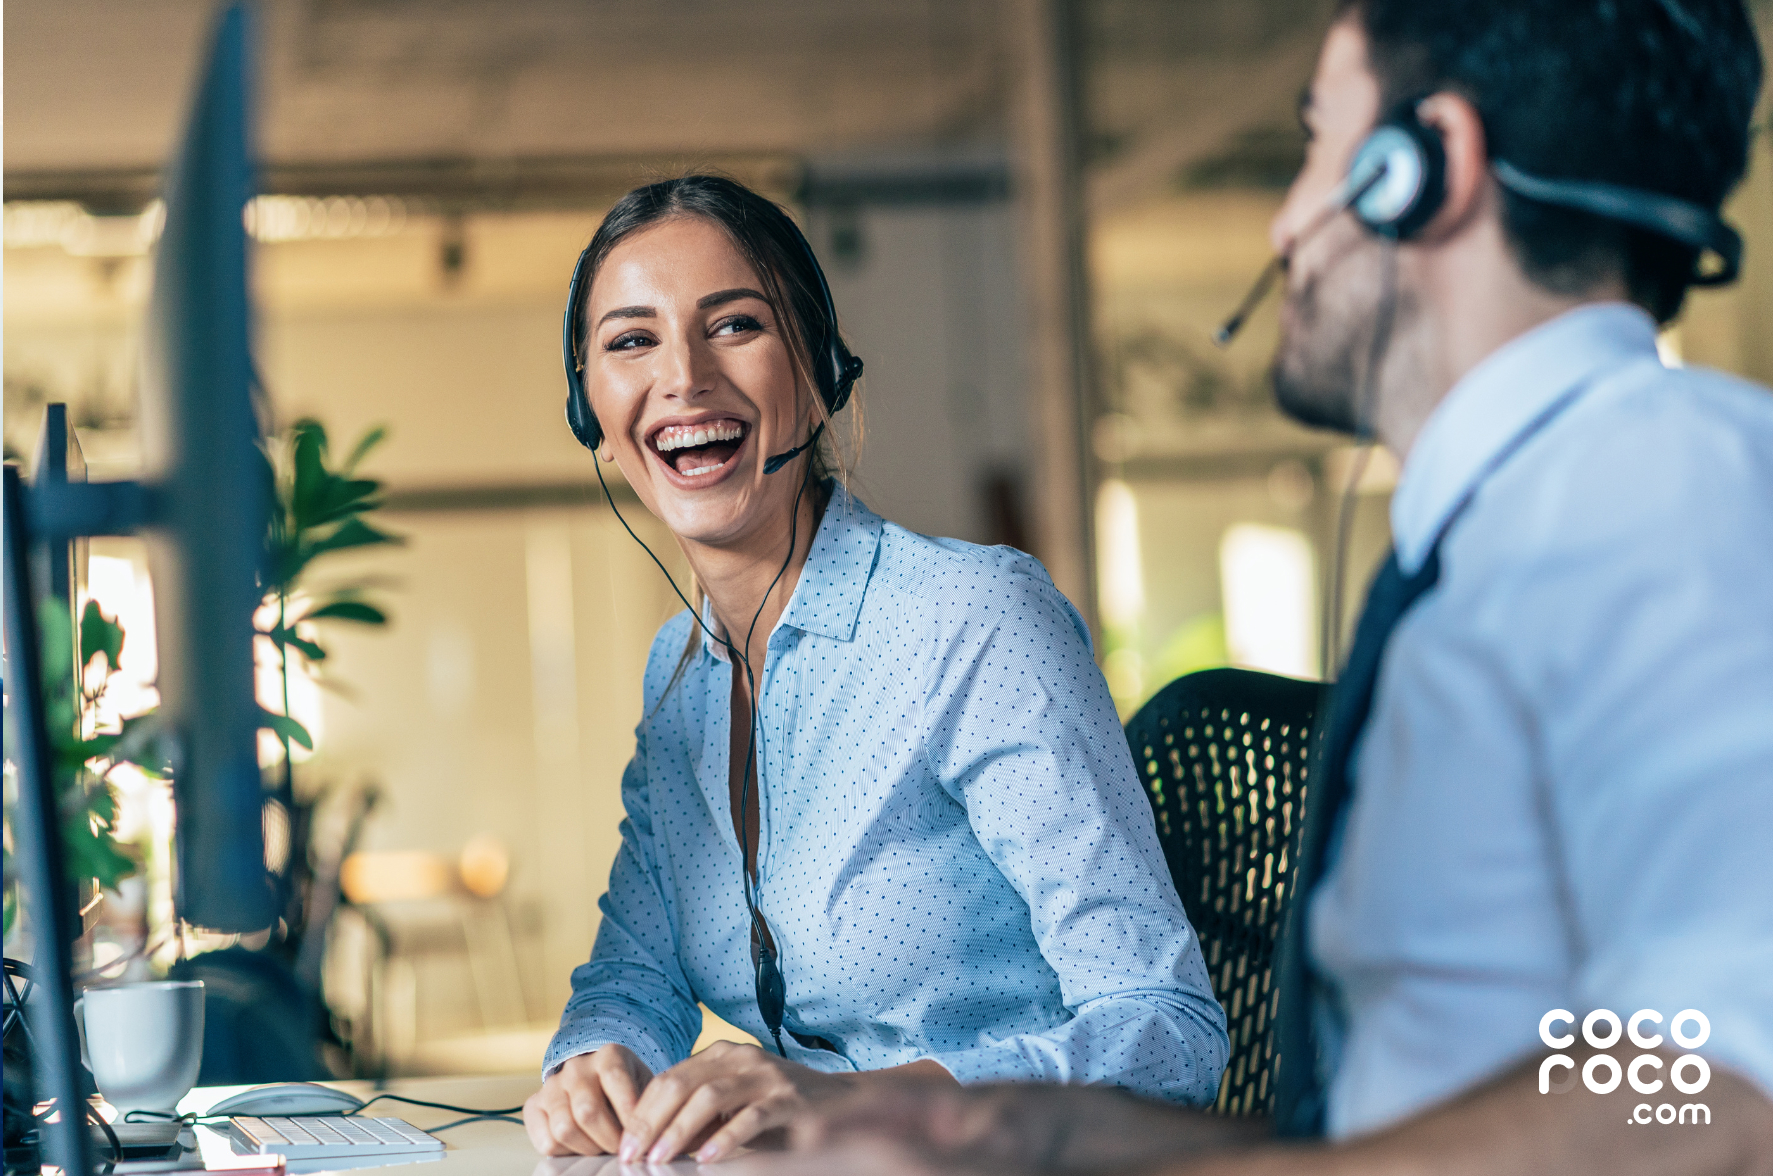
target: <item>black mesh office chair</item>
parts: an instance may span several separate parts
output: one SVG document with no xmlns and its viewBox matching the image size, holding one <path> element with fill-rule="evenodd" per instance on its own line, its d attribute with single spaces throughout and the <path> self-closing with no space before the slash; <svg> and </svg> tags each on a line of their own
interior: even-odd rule
<svg viewBox="0 0 1773 1176">
<path fill-rule="evenodd" d="M 1323 685 L 1254 671 L 1227 668 L 1193 673 L 1168 684 L 1137 713 L 1127 727 L 1129 742 L 1151 802 L 1165 856 L 1188 915 L 1200 939 L 1214 991 L 1227 1013 L 1231 1053 L 1215 1106 L 1225 1114 L 1272 1113 L 1274 1096 L 1272 1025 L 1278 993 L 1270 971 L 1286 909 L 1306 793 L 1312 726 Z"/>
</svg>

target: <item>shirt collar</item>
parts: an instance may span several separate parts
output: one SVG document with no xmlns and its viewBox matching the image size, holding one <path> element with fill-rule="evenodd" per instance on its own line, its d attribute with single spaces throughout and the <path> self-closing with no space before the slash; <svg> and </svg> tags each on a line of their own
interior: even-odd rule
<svg viewBox="0 0 1773 1176">
<path fill-rule="evenodd" d="M 1577 307 L 1517 337 L 1490 354 L 1458 381 L 1428 418 L 1406 460 L 1390 508 L 1392 531 L 1400 568 L 1407 576 L 1420 568 L 1445 526 L 1495 462 L 1564 396 L 1590 381 L 1598 372 L 1656 352 L 1656 328 L 1650 316 L 1636 306 L 1613 302 Z"/>
<path fill-rule="evenodd" d="M 852 640 L 868 580 L 871 576 L 885 521 L 856 499 L 840 484 L 832 483 L 831 495 L 793 594 L 778 624 L 842 641 Z M 703 647 L 719 660 L 726 660 L 725 651 L 703 634 Z M 710 606 L 704 604 L 703 615 L 709 627 L 719 631 Z"/>
</svg>

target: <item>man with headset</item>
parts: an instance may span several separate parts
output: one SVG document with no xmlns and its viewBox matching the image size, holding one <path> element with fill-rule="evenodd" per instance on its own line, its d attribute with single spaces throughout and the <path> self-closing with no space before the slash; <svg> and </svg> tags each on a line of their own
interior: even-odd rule
<svg viewBox="0 0 1773 1176">
<path fill-rule="evenodd" d="M 1022 1086 L 951 1092 L 913 1084 L 799 1124 L 807 1170 L 841 1170 L 1174 1168 L 1186 1172 L 1773 1173 L 1773 440 L 1773 395 L 1739 379 L 1660 363 L 1656 327 L 1677 315 L 1689 287 L 1733 279 L 1741 242 L 1716 211 L 1744 172 L 1762 63 L 1743 0 L 1344 0 L 1300 112 L 1312 144 L 1272 233 L 1288 283 L 1274 383 L 1281 406 L 1299 420 L 1381 441 L 1404 460 L 1391 511 L 1394 549 L 1368 595 L 1313 777 L 1276 986 L 1275 1114 L 1243 1121 L 1160 1107 L 1109 1092 Z"/>
</svg>

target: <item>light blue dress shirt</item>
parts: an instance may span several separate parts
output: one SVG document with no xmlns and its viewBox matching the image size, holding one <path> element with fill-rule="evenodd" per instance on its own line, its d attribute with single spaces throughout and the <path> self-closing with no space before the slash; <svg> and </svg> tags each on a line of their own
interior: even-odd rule
<svg viewBox="0 0 1773 1176">
<path fill-rule="evenodd" d="M 1035 560 L 1017 551 L 925 537 L 886 522 L 837 488 L 760 670 L 760 908 L 778 946 L 787 990 L 785 1045 L 790 1059 L 821 1070 L 872 1070 L 932 1058 L 963 1082 L 1014 1080 L 1112 1084 L 1171 1101 L 1203 1104 L 1214 1098 L 1227 1054 L 1226 1024 L 1155 835 L 1154 822 L 1082 621 Z M 671 684 L 693 622 L 684 611 L 660 629 L 644 677 L 645 714 L 622 786 L 626 817 L 591 960 L 579 968 L 546 1068 L 612 1041 L 628 1046 L 656 1072 L 687 1057 L 701 1027 L 697 1002 L 767 1042 L 757 1006 L 728 781 L 731 672 L 723 651 L 704 638 L 676 684 Z M 830 1041 L 840 1053 L 804 1046 L 792 1033 Z"/>
<path fill-rule="evenodd" d="M 1632 306 L 1605 304 L 1574 310 L 1503 346 L 1462 379 L 1432 414 L 1405 463 L 1390 513 L 1401 568 L 1412 573 L 1464 501 L 1441 546 L 1441 581 L 1399 623 L 1385 652 L 1369 722 L 1355 751 L 1354 791 L 1337 857 L 1311 900 L 1313 957 L 1338 994 L 1346 1032 L 1329 1088 L 1328 1128 L 1338 1138 L 1379 1128 L 1461 1092 L 1542 1051 L 1538 1023 L 1547 1011 L 1610 1009 L 1623 1021 L 1641 1008 L 1660 1011 L 1665 1046 L 1674 1014 L 1693 1007 L 1710 1018 L 1711 1038 L 1697 1053 L 1773 1092 L 1773 394 L 1719 373 L 1662 366 L 1651 319 Z M 1704 1102 L 1674 1090 L 1663 1072 L 1663 1090 L 1645 1101 Z M 1642 1051 L 1623 1039 L 1611 1052 L 1622 1067 Z"/>
</svg>

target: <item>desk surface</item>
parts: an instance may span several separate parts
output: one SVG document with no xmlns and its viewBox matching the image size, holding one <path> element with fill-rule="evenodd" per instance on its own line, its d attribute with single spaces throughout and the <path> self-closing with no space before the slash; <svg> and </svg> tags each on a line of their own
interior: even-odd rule
<svg viewBox="0 0 1773 1176">
<path fill-rule="evenodd" d="M 482 1121 L 463 1124 L 438 1135 L 448 1145 L 442 1161 L 386 1164 L 358 1169 L 367 1173 L 402 1171 L 400 1176 L 605 1176 L 686 1176 L 699 1170 L 693 1162 L 683 1161 L 670 1165 L 622 1165 L 611 1157 L 542 1158 L 534 1150 L 522 1126 L 500 1121 Z M 366 1080 L 325 1083 L 364 1099 L 384 1092 L 466 1107 L 495 1108 L 517 1106 L 540 1087 L 534 1076 L 396 1079 L 379 1089 Z M 388 1101 L 373 1106 L 369 1113 L 404 1119 L 422 1129 L 430 1129 L 463 1117 L 456 1113 Z M 238 1088 L 197 1088 L 180 1105 L 181 1110 L 202 1110 Z M 225 1131 L 209 1141 L 219 1140 L 225 1149 Z M 301 1172 L 323 1170 L 302 1166 Z"/>
</svg>

